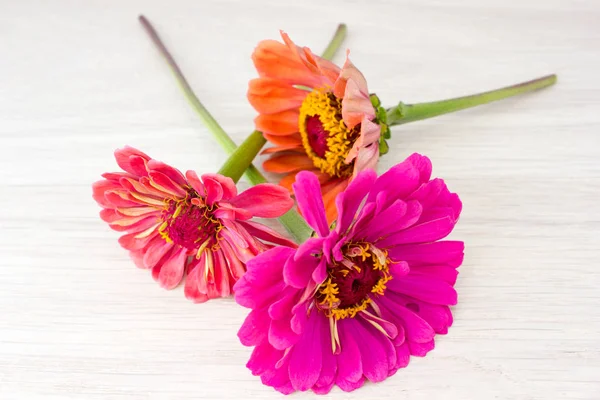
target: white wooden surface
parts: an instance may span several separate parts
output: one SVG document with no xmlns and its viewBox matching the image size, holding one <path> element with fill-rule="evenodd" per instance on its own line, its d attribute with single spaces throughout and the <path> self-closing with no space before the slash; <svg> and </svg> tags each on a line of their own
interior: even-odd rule
<svg viewBox="0 0 600 400">
<path fill-rule="evenodd" d="M 435 350 L 382 384 L 369 385 L 349 395 L 334 389 L 331 398 L 428 399 L 600 399 L 600 100 L 600 2 L 593 0 L 342 1 L 304 0 L 287 4 L 278 0 L 241 1 L 20 1 L 0 0 L 0 399 L 142 399 L 279 398 L 279 394 L 259 382 L 244 366 L 251 350 L 240 345 L 235 334 L 247 311 L 228 299 L 195 306 L 184 298 L 181 290 L 168 292 L 158 288 L 147 272 L 136 269 L 116 242 L 117 236 L 98 217 L 90 186 L 103 171 L 116 170 L 111 151 L 128 143 L 180 168 L 214 172 L 226 158 L 183 99 L 170 74 L 138 24 L 136 17 L 141 12 L 153 21 L 209 109 L 239 142 L 249 133 L 254 112 L 244 98 L 248 80 L 255 75 L 249 57 L 257 41 L 276 37 L 282 27 L 298 42 L 320 52 L 338 22 L 347 22 L 352 59 L 385 103 L 427 101 L 490 89 L 554 72 L 559 74 L 559 84 L 547 91 L 395 129 L 391 152 L 382 162 L 381 171 L 415 151 L 431 156 L 435 170 L 464 200 L 464 214 L 453 237 L 467 242 L 466 256 L 457 285 L 460 297 L 451 334 L 439 338 Z"/>
</svg>

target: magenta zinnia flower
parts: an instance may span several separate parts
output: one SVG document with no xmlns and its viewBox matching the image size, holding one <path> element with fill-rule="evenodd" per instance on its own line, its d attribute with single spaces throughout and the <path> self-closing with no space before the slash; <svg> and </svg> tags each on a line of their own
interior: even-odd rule
<svg viewBox="0 0 600 400">
<path fill-rule="evenodd" d="M 115 151 L 116 162 L 125 172 L 107 173 L 103 174 L 104 179 L 93 184 L 93 197 L 103 209 L 100 213 L 101 218 L 114 230 L 127 232 L 118 241 L 128 251 L 138 268 L 151 269 L 153 278 L 163 287 L 169 289 L 176 287 L 187 273 L 185 296 L 197 302 L 229 295 L 233 285 L 245 272 L 245 263 L 256 255 L 272 246 L 264 242 L 295 246 L 294 244 L 265 226 L 249 220 L 253 217 L 273 218 L 282 215 L 294 205 L 287 190 L 277 185 L 263 184 L 255 186 L 239 194 L 232 179 L 218 174 L 204 174 L 200 179 L 194 171 L 187 171 L 185 176 L 177 169 L 151 158 L 140 151 L 130 147 Z"/>
<path fill-rule="evenodd" d="M 448 305 L 456 305 L 457 295 L 453 287 L 457 276 L 456 268 L 462 263 L 464 244 L 457 241 L 439 241 L 452 231 L 459 217 L 462 205 L 457 195 L 449 191 L 441 179 L 430 180 L 431 164 L 428 158 L 415 154 L 377 178 L 373 170 L 362 171 L 336 199 L 338 217 L 334 230 L 328 227 L 317 177 L 309 172 L 299 172 L 294 188 L 299 208 L 317 235 L 296 248 L 279 246 L 260 254 L 249 262 L 247 272 L 235 286 L 235 299 L 241 305 L 252 309 L 238 334 L 242 343 L 255 348 L 247 365 L 254 375 L 260 375 L 262 382 L 284 393 L 311 389 L 317 393 L 328 393 L 335 384 L 347 392 L 363 385 L 365 379 L 375 382 L 383 380 L 408 364 L 410 355 L 423 356 L 434 347 L 434 334 L 445 334 L 452 323 L 452 315 Z"/>
</svg>

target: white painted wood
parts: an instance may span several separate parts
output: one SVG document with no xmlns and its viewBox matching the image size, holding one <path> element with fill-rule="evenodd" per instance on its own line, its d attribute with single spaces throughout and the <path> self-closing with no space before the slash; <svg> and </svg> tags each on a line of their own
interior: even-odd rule
<svg viewBox="0 0 600 400">
<path fill-rule="evenodd" d="M 117 169 L 111 151 L 128 143 L 180 168 L 214 172 L 226 158 L 183 99 L 166 68 L 135 19 L 141 11 L 153 21 L 206 105 L 239 142 L 249 131 L 255 114 L 244 98 L 248 80 L 255 75 L 249 57 L 259 39 L 276 38 L 280 27 L 298 42 L 320 52 L 338 22 L 347 22 L 352 59 L 385 103 L 427 101 L 490 89 L 554 72 L 559 74 L 559 84 L 548 90 L 472 110 L 394 129 L 391 154 L 384 158 L 381 171 L 416 151 L 430 155 L 436 172 L 464 199 L 464 215 L 453 237 L 467 242 L 466 258 L 457 285 L 461 297 L 450 334 L 439 338 L 435 350 L 382 384 L 369 385 L 349 395 L 334 389 L 331 398 L 446 399 L 600 399 L 600 206 L 600 78 L 600 2 L 592 0 L 341 1 L 304 0 L 300 2 L 258 1 L 14 1 L 2 0 L 0 8 L 0 399 L 142 399 L 279 398 L 279 394 L 259 382 L 244 366 L 251 350 L 240 345 L 235 334 L 246 312 L 229 299 L 196 306 L 185 299 L 181 290 L 161 290 L 146 272 L 136 269 L 116 242 L 118 235 L 99 220 L 89 185 L 104 171 Z"/>
</svg>

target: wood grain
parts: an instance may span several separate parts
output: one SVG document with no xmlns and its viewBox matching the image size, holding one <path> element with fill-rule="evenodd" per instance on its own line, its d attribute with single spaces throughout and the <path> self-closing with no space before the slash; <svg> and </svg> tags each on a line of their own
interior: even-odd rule
<svg viewBox="0 0 600 400">
<path fill-rule="evenodd" d="M 560 82 L 551 89 L 475 109 L 393 129 L 392 151 L 382 160 L 381 172 L 414 151 L 430 155 L 435 171 L 464 201 L 464 215 L 452 237 L 467 242 L 466 258 L 457 284 L 460 300 L 449 335 L 437 339 L 437 349 L 388 380 L 349 394 L 334 389 L 331 398 L 428 399 L 600 399 L 600 206 L 600 100 L 600 29 L 600 3 L 594 0 L 375 1 L 307 0 L 300 2 L 226 0 L 222 1 L 4 1 L 0 1 L 0 399 L 146 399 L 279 398 L 244 367 L 251 350 L 240 345 L 235 334 L 246 312 L 229 299 L 196 306 L 185 299 L 181 290 L 163 291 L 146 272 L 136 269 L 116 242 L 117 235 L 100 222 L 90 186 L 104 171 L 116 169 L 111 151 L 128 143 L 184 170 L 215 171 L 226 158 L 182 98 L 167 70 L 135 19 L 140 12 L 153 21 L 208 108 L 239 143 L 250 130 L 255 113 L 244 99 L 248 80 L 255 76 L 249 57 L 259 39 L 276 38 L 281 27 L 296 41 L 321 52 L 338 22 L 347 22 L 352 59 L 385 103 L 428 101 L 490 89 L 555 72 Z"/>
</svg>

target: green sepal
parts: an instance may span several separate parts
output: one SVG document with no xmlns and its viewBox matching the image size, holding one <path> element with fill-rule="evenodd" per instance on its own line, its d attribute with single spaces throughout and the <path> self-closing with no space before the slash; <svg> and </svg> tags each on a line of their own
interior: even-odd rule
<svg viewBox="0 0 600 400">
<path fill-rule="evenodd" d="M 379 142 L 379 147 L 380 155 L 386 154 L 389 150 L 389 146 L 385 140 L 391 138 L 391 132 L 388 124 L 387 123 L 387 111 L 381 104 L 380 100 L 376 94 L 370 94 L 370 100 L 375 110 L 375 118 L 373 122 L 377 124 L 381 127 L 381 130 Z"/>
</svg>

